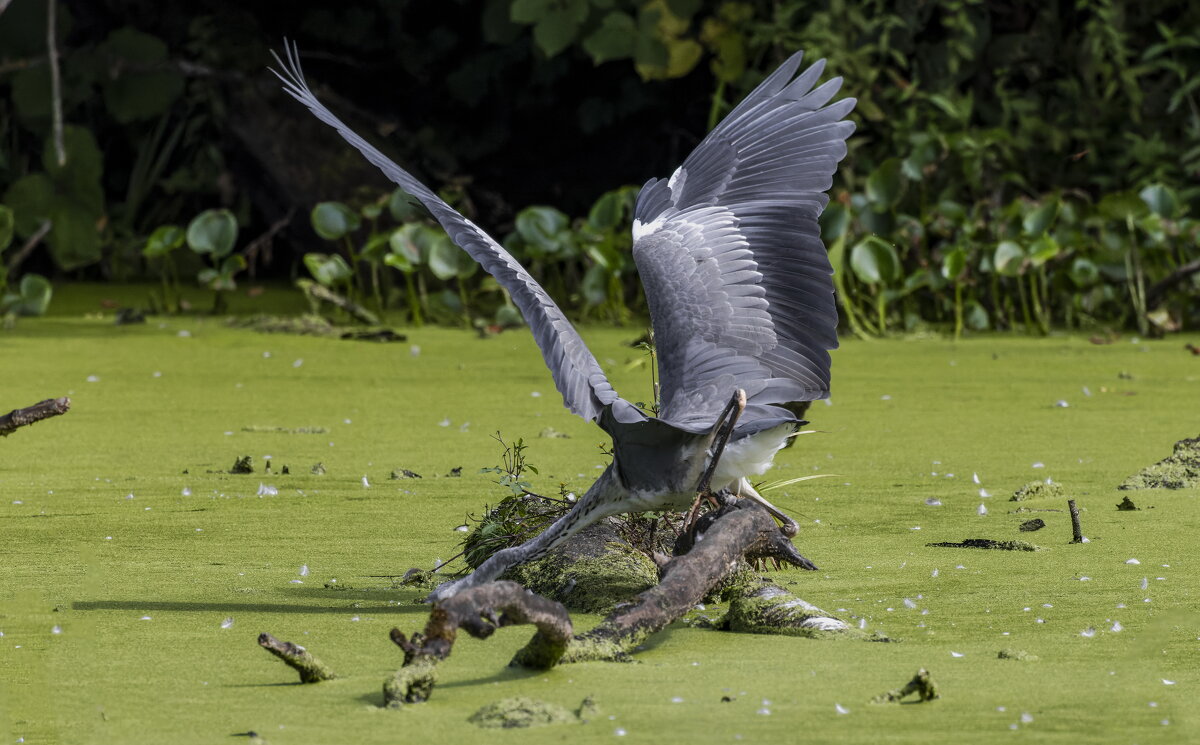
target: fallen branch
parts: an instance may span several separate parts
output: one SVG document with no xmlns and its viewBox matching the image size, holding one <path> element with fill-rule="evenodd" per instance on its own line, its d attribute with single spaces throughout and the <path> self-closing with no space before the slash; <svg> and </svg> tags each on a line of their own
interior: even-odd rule
<svg viewBox="0 0 1200 745">
<path fill-rule="evenodd" d="M 766 510 L 749 501 L 740 501 L 735 505 L 718 511 L 709 523 L 707 533 L 704 519 L 697 521 L 697 541 L 689 552 L 672 559 L 663 566 L 660 584 L 641 593 L 633 605 L 620 607 L 590 631 L 572 640 L 559 663 L 595 660 L 620 660 L 649 637 L 689 611 L 723 580 L 738 570 L 744 557 L 759 555 L 779 556 L 790 563 L 807 568 L 813 566 L 792 547 Z M 514 664 L 529 666 L 526 650 L 521 650 L 513 660 Z"/>
<path fill-rule="evenodd" d="M 499 581 L 464 590 L 446 600 L 435 603 L 425 630 L 409 639 L 398 629 L 392 629 L 391 638 L 405 653 L 404 665 L 384 685 L 385 707 L 394 708 L 427 700 L 436 681 L 436 664 L 450 655 L 459 628 L 476 638 L 487 639 L 497 628 L 522 624 L 536 625 L 537 632 L 522 651 L 522 664 L 528 667 L 546 669 L 555 666 L 567 648 L 573 633 L 569 614 L 561 604 L 531 593 L 515 582 Z"/>
<path fill-rule="evenodd" d="M 258 636 L 258 644 L 298 672 L 301 684 L 315 683 L 333 679 L 337 677 L 335 673 L 303 647 L 290 642 L 284 642 L 277 639 L 270 634 L 264 632 Z"/>
<path fill-rule="evenodd" d="M 56 399 L 48 399 L 26 408 L 14 410 L 4 416 L 0 416 L 0 437 L 6 437 L 20 427 L 32 424 L 47 418 L 64 414 L 69 410 L 71 401 L 68 397 L 61 397 Z"/>
</svg>

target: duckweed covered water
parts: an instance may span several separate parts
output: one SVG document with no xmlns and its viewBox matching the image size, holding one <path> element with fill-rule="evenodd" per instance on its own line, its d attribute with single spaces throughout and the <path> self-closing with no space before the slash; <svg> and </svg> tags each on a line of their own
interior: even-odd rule
<svg viewBox="0 0 1200 745">
<path fill-rule="evenodd" d="M 456 554 L 463 516 L 504 495 L 479 468 L 498 463 L 494 431 L 531 442 L 534 487 L 555 494 L 560 481 L 581 494 L 605 462 L 600 431 L 565 412 L 527 332 L 481 340 L 462 330 L 410 329 L 408 343 L 384 344 L 252 333 L 213 320 L 176 318 L 127 327 L 75 315 L 28 320 L 0 336 L 3 410 L 70 394 L 72 412 L 0 439 L 0 633 L 0 737 L 27 743 L 213 743 L 253 730 L 272 743 L 513 742 L 672 742 L 793 742 L 799 730 L 811 742 L 1184 742 L 1200 740 L 1200 581 L 1194 541 L 1200 530 L 1200 489 L 1138 491 L 1138 511 L 1117 511 L 1117 484 L 1195 433 L 1200 403 L 1200 361 L 1181 350 L 1185 339 L 1094 346 L 1082 337 L 848 342 L 834 357 L 834 397 L 808 414 L 817 431 L 782 453 L 772 479 L 834 472 L 771 494 L 804 525 L 796 543 L 822 570 L 776 572 L 771 579 L 856 627 L 901 641 L 889 645 L 726 633 L 678 625 L 651 639 L 634 664 L 582 663 L 537 674 L 505 666 L 531 631 L 505 628 L 488 641 L 459 638 L 429 703 L 384 711 L 380 687 L 402 660 L 387 631 L 420 629 L 429 610 L 392 578 Z M 1070 546 L 1070 520 L 1059 497 L 1022 501 L 1045 520 L 1036 553 L 929 548 L 927 543 L 975 537 L 1014 541 L 1023 520 L 1006 498 L 1024 483 L 1049 477 L 1079 502 L 1089 543 Z M 467 719 L 487 703 L 521 695 L 570 709 L 589 694 L 604 703 L 601 716 L 569 728 L 481 731 Z M 641 354 L 622 345 L 640 330 L 587 329 L 583 334 L 623 395 L 636 401 L 649 395 Z M 254 642 L 263 631 L 308 647 L 343 677 L 306 687 Z M 937 678 L 941 699 L 919 706 L 868 706 L 872 697 L 921 668 Z M 230 463 L 248 453 L 254 473 L 229 474 Z M 1039 662 L 1017 665 L 999 653 L 1014 648 Z M 389 480 L 402 467 L 425 478 Z M 548 426 L 570 438 L 535 438 Z"/>
</svg>

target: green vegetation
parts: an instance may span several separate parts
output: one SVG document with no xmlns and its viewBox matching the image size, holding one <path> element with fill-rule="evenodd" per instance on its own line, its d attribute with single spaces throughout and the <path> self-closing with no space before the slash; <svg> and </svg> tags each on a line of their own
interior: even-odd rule
<svg viewBox="0 0 1200 745">
<path fill-rule="evenodd" d="M 429 704 L 382 711 L 380 687 L 401 661 L 388 629 L 419 630 L 429 610 L 413 602 L 428 591 L 395 584 L 408 567 L 428 568 L 457 551 L 461 517 L 502 496 L 494 475 L 496 430 L 527 438 L 540 473 L 527 477 L 534 490 L 585 489 L 602 463 L 599 430 L 563 411 L 530 336 L 519 330 L 484 339 L 437 327 L 413 330 L 409 344 L 362 344 L 304 336 L 257 334 L 202 317 L 114 327 L 111 316 L 28 318 L 6 334 L 0 373 L 9 409 L 55 394 L 72 395 L 72 411 L 4 439 L 0 513 L 10 558 L 0 565 L 0 734 L 12 741 L 207 742 L 251 729 L 272 742 L 393 742 L 399 731 L 419 731 L 433 741 L 495 742 L 466 719 L 499 699 L 522 695 L 570 709 L 592 694 L 603 714 L 569 731 L 579 742 L 610 741 L 619 727 L 635 738 L 679 737 L 690 742 L 782 741 L 802 726 L 821 742 L 923 742 L 968 731 L 980 742 L 1011 742 L 1013 725 L 1034 740 L 1184 742 L 1196 738 L 1193 698 L 1199 586 L 1189 562 L 1200 521 L 1200 493 L 1194 489 L 1138 491 L 1139 511 L 1119 511 L 1117 484 L 1195 432 L 1194 413 L 1179 402 L 1196 400 L 1200 371 L 1180 340 L 1094 345 L 1080 337 L 848 342 L 835 355 L 835 398 L 808 414 L 819 431 L 781 454 L 773 479 L 833 471 L 841 475 L 777 489 L 771 500 L 803 521 L 798 545 L 822 570 L 772 572 L 771 579 L 805 600 L 899 643 L 847 643 L 730 633 L 677 625 L 653 639 L 634 664 L 583 663 L 533 675 L 506 666 L 531 631 L 507 628 L 485 643 L 463 637 L 438 671 L 440 684 Z M 926 548 L 925 543 L 973 536 L 1014 540 L 1025 514 L 1009 513 L 1005 496 L 1027 481 L 1047 477 L 1070 486 L 1091 542 L 1072 546 L 1068 514 L 1046 511 L 1037 552 Z M 262 631 L 310 647 L 342 677 L 308 687 L 254 644 Z M 645 389 L 645 370 L 628 368 L 631 331 L 587 327 L 583 333 L 620 392 Z M 941 699 L 921 706 L 867 706 L 922 667 L 937 680 Z M 523 731 L 522 742 L 558 741 L 563 729 Z M 1041 658 L 1027 665 L 996 657 L 1005 648 Z M 228 474 L 230 463 L 250 453 L 253 474 Z M 421 473 L 422 479 L 388 479 L 398 466 Z M 532 438 L 549 424 L 571 438 Z M 58 313 L 80 302 L 63 296 Z"/>
</svg>

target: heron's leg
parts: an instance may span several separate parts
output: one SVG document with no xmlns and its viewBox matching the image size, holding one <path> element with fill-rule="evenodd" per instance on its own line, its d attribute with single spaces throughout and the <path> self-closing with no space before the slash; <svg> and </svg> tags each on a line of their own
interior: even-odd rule
<svg viewBox="0 0 1200 745">
<path fill-rule="evenodd" d="M 711 499 L 710 483 L 723 451 L 746 404 L 745 390 L 737 389 L 719 416 L 708 438 L 709 443 L 716 441 L 708 464 L 696 488 L 696 497 L 688 512 L 684 525 L 686 530 L 691 531 L 694 527 L 701 501 L 707 496 Z"/>
<path fill-rule="evenodd" d="M 782 523 L 781 530 L 788 538 L 794 537 L 798 534 L 799 524 L 792 518 L 769 502 L 754 489 L 746 478 L 740 478 L 738 484 L 738 496 L 751 499 L 759 504 L 778 520 Z"/>
</svg>

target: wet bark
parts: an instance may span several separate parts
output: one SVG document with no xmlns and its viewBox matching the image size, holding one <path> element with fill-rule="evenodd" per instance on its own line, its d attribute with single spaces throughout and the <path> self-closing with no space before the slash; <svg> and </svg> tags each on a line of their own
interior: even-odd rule
<svg viewBox="0 0 1200 745">
<path fill-rule="evenodd" d="M 26 408 L 14 410 L 4 416 L 0 416 L 0 437 L 8 436 L 20 427 L 32 424 L 47 418 L 64 414 L 70 409 L 70 399 L 66 397 L 45 400 Z"/>
</svg>

